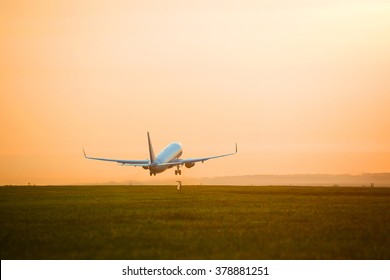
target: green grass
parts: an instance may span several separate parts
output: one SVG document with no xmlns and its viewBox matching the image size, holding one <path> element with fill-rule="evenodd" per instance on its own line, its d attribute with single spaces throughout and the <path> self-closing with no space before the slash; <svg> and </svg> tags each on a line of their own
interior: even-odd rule
<svg viewBox="0 0 390 280">
<path fill-rule="evenodd" d="M 184 186 L 180 194 L 174 186 L 52 186 L 36 187 L 0 187 L 0 259 L 390 259 L 390 188 L 320 187 L 266 187 L 244 186 Z"/>
</svg>

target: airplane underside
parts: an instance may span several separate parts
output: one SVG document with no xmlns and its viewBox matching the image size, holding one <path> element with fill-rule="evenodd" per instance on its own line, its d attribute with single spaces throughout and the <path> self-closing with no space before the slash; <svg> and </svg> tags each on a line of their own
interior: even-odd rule
<svg viewBox="0 0 390 280">
<path fill-rule="evenodd" d="M 149 167 L 150 172 L 150 176 L 156 176 L 157 173 L 161 173 L 165 171 L 165 170 L 174 167 L 172 166 L 152 166 L 154 167 Z M 175 175 L 181 175 L 180 165 L 176 165 Z"/>
</svg>

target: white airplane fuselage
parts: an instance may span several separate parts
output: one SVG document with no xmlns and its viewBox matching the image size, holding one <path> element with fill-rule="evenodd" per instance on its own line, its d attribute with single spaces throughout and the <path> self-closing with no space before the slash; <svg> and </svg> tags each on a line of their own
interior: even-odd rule
<svg viewBox="0 0 390 280">
<path fill-rule="evenodd" d="M 182 154 L 182 147 L 180 143 L 176 142 L 170 144 L 161 151 L 156 157 L 156 158 L 155 162 L 151 163 L 149 167 L 150 171 L 153 173 L 161 173 L 163 172 L 167 169 L 172 167 L 174 166 L 162 165 L 160 164 L 168 163 L 175 159 L 178 159 Z M 144 168 L 147 169 L 149 168 Z"/>
</svg>

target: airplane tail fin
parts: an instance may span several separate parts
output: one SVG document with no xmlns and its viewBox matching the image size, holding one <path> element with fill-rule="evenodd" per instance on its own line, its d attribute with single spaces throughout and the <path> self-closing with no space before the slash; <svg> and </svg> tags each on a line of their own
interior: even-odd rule
<svg viewBox="0 0 390 280">
<path fill-rule="evenodd" d="M 150 138 L 149 132 L 147 132 L 148 142 L 149 150 L 150 160 L 150 164 L 153 164 L 155 162 L 156 158 L 153 148 Z"/>
</svg>

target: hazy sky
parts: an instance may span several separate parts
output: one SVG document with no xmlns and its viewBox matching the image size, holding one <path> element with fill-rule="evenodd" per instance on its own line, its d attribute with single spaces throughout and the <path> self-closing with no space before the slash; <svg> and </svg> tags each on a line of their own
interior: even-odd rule
<svg viewBox="0 0 390 280">
<path fill-rule="evenodd" d="M 135 180 L 150 180 L 148 171 L 133 167 L 120 167 L 115 164 L 84 160 L 82 146 L 90 155 L 143 160 L 148 157 L 146 131 L 150 131 L 155 150 L 160 150 L 173 140 L 183 144 L 183 157 L 207 156 L 234 151 L 234 142 L 239 143 L 239 155 L 211 161 L 183 170 L 184 177 L 262 174 L 390 172 L 390 2 L 386 0 L 272 1 L 47 1 L 22 1 L 0 1 L 0 184 L 56 184 Z M 155 178 L 174 178 L 174 170 L 169 170 Z"/>
</svg>

